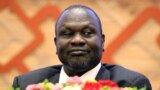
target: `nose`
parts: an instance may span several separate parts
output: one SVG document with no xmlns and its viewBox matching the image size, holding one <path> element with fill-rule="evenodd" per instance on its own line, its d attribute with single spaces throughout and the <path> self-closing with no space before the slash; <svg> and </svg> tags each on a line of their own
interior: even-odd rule
<svg viewBox="0 0 160 90">
<path fill-rule="evenodd" d="M 76 35 L 72 38 L 71 43 L 72 46 L 81 46 L 85 45 L 85 41 L 83 37 L 79 34 L 74 34 Z"/>
</svg>

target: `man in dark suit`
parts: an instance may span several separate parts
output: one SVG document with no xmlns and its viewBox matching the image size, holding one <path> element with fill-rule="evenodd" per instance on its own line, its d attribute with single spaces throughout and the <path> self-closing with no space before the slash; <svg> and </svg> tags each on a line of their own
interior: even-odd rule
<svg viewBox="0 0 160 90">
<path fill-rule="evenodd" d="M 73 5 L 64 10 L 57 21 L 55 27 L 56 36 L 55 39 L 55 43 L 57 52 L 56 52 L 59 58 L 63 65 L 60 65 L 48 67 L 33 71 L 19 76 L 14 79 L 13 87 L 19 87 L 23 90 L 25 90 L 26 86 L 30 84 L 35 84 L 41 82 L 45 79 L 47 79 L 52 82 L 55 83 L 64 83 L 68 77 L 77 75 L 80 76 L 83 81 L 86 81 L 87 79 L 106 80 L 112 80 L 116 82 L 120 87 L 136 87 L 141 88 L 145 86 L 147 87 L 147 90 L 151 90 L 151 86 L 149 81 L 145 76 L 133 71 L 129 70 L 117 65 L 105 64 L 101 64 L 101 60 L 104 44 L 105 39 L 104 41 L 105 36 L 103 34 L 100 20 L 96 13 L 91 9 L 85 6 L 81 5 Z"/>
</svg>

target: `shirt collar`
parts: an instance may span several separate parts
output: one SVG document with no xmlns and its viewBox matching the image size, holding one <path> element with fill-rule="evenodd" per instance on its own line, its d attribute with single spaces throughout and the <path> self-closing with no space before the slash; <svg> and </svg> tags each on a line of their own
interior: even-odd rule
<svg viewBox="0 0 160 90">
<path fill-rule="evenodd" d="M 101 66 L 101 63 L 100 63 L 92 69 L 85 73 L 80 77 L 83 82 L 87 81 L 88 80 L 94 80 L 95 79 L 97 75 L 99 70 L 100 70 Z M 59 83 L 65 83 L 69 77 L 65 72 L 63 67 L 62 67 L 60 72 Z"/>
</svg>

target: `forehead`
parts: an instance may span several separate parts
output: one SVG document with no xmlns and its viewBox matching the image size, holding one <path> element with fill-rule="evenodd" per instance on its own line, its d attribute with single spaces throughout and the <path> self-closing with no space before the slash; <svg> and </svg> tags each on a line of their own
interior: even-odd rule
<svg viewBox="0 0 160 90">
<path fill-rule="evenodd" d="M 58 29 L 62 26 L 67 23 L 74 23 L 78 25 L 79 22 L 79 24 L 82 23 L 86 23 L 84 22 L 89 23 L 96 25 L 96 27 L 100 28 L 99 27 L 99 26 L 96 15 L 90 10 L 82 8 L 72 8 L 74 9 L 64 11 L 57 22 L 56 29 Z"/>
</svg>

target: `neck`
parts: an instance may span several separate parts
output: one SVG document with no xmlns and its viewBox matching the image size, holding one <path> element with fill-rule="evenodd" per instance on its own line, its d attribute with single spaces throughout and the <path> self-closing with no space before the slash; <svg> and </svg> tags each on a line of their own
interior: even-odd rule
<svg viewBox="0 0 160 90">
<path fill-rule="evenodd" d="M 95 65 L 81 69 L 73 68 L 74 67 L 69 67 L 64 65 L 64 70 L 68 76 L 80 76 L 87 72 L 88 71 L 92 69 L 97 65 L 99 64 L 97 64 Z"/>
</svg>

